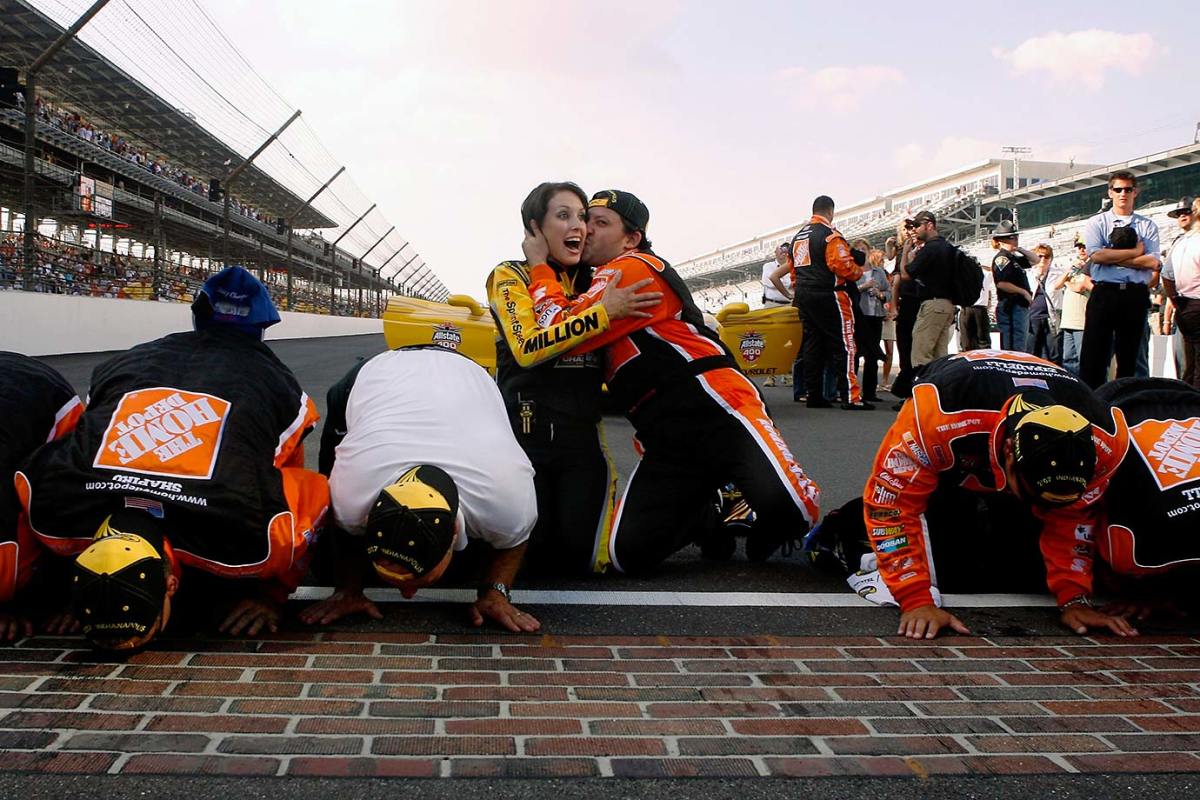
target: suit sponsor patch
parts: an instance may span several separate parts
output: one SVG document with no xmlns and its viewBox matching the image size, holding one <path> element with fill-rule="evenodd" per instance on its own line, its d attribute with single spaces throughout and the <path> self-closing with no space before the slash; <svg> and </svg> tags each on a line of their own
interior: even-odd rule
<svg viewBox="0 0 1200 800">
<path fill-rule="evenodd" d="M 904 529 L 902 525 L 892 525 L 894 526 L 878 527 L 873 527 L 870 532 L 872 537 L 877 538 L 894 536 L 902 533 Z"/>
<path fill-rule="evenodd" d="M 885 456 L 884 467 L 894 475 L 899 476 L 911 475 L 917 471 L 917 464 L 901 447 L 895 447 Z"/>
<path fill-rule="evenodd" d="M 1147 466 L 1161 490 L 1166 490 L 1182 484 L 1200 480 L 1200 417 L 1186 420 L 1147 420 L 1130 428 L 1132 443 Z"/>
<path fill-rule="evenodd" d="M 907 431 L 903 434 L 903 441 L 909 450 L 921 465 L 927 467 L 931 467 L 931 462 L 928 455 L 924 449 L 916 440 L 915 436 L 911 432 Z"/>
<path fill-rule="evenodd" d="M 200 479 L 211 479 L 220 448 L 224 426 L 231 407 L 228 401 L 213 395 L 163 387 L 128 392 L 118 401 L 93 463 L 94 467 L 153 475 Z"/>
<path fill-rule="evenodd" d="M 868 511 L 868 515 L 870 519 L 878 521 L 884 521 L 900 517 L 901 511 L 895 508 L 873 508 Z"/>
<path fill-rule="evenodd" d="M 889 505 L 895 502 L 897 496 L 894 492 L 890 491 L 877 481 L 873 486 L 871 498 L 871 502 L 878 505 Z"/>
<path fill-rule="evenodd" d="M 910 539 L 906 536 L 898 536 L 880 542 L 875 545 L 876 550 L 881 553 L 889 553 L 894 552 L 908 545 Z"/>
</svg>

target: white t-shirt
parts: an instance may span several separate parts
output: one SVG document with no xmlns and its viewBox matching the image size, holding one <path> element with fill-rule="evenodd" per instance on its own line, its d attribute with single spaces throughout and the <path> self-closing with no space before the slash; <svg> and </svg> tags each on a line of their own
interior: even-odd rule
<svg viewBox="0 0 1200 800">
<path fill-rule="evenodd" d="M 1193 230 L 1177 240 L 1172 247 L 1162 273 L 1162 277 L 1175 281 L 1178 294 L 1191 299 L 1200 299 L 1200 232 Z"/>
<path fill-rule="evenodd" d="M 780 293 L 770 281 L 770 275 L 780 266 L 774 259 L 763 264 L 761 281 L 764 298 L 768 301 L 785 304 L 791 302 L 788 297 Z M 789 271 L 782 277 L 780 282 L 791 291 L 792 277 Z"/>
<path fill-rule="evenodd" d="M 443 469 L 455 482 L 460 498 L 455 550 L 462 550 L 469 536 L 482 539 L 498 549 L 512 548 L 526 541 L 537 519 L 533 467 L 515 439 L 498 388 L 486 371 L 462 355 L 433 348 L 388 351 L 373 358 L 360 369 L 347 400 L 345 438 L 338 444 L 330 479 L 331 502 L 335 521 L 351 534 L 361 534 L 371 506 L 381 490 L 412 468 L 425 463 Z"/>
</svg>

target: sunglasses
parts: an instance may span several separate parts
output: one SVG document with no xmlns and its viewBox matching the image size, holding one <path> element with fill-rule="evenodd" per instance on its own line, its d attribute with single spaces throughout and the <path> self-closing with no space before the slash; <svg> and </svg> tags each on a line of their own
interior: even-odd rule
<svg viewBox="0 0 1200 800">
<path fill-rule="evenodd" d="M 1109 191 L 1120 194 L 1127 193 L 1132 193 L 1136 191 L 1136 187 L 1128 186 L 1130 187 L 1111 187 Z"/>
</svg>

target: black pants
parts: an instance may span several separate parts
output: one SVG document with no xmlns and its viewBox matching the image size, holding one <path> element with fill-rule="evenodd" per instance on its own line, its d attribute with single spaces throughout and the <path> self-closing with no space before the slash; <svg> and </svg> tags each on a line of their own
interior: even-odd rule
<svg viewBox="0 0 1200 800">
<path fill-rule="evenodd" d="M 1031 354 L 1056 363 L 1061 363 L 1061 356 L 1058 344 L 1058 335 L 1052 330 L 1049 317 L 1030 317 L 1029 328 L 1026 341 L 1027 351 Z"/>
<path fill-rule="evenodd" d="M 959 351 L 983 349 L 988 349 L 992 348 L 991 333 L 991 325 L 987 306 L 972 306 L 960 308 L 958 323 L 959 339 Z"/>
<path fill-rule="evenodd" d="M 899 351 L 899 370 L 892 384 L 891 393 L 898 397 L 905 398 L 911 396 L 911 388 L 915 376 L 912 361 L 913 330 L 922 300 L 914 296 L 900 296 L 896 324 L 896 346 Z"/>
<path fill-rule="evenodd" d="M 803 327 L 802 353 L 804 364 L 804 374 L 809 401 L 825 397 L 823 386 L 826 364 L 832 365 L 838 375 L 839 392 L 844 389 L 843 396 L 853 403 L 861 402 L 861 393 L 855 373 L 854 315 L 851 301 L 845 292 L 807 292 L 799 294 L 798 306 Z"/>
<path fill-rule="evenodd" d="M 1119 284 L 1096 282 L 1086 307 L 1085 323 L 1080 362 L 1080 378 L 1094 389 L 1106 382 L 1109 361 L 1115 349 L 1117 365 L 1117 378 L 1133 377 L 1150 306 L 1148 288 L 1143 284 Z"/>
<path fill-rule="evenodd" d="M 1184 357 L 1183 382 L 1200 389 L 1200 299 L 1179 296 L 1174 299 L 1178 310 L 1176 320 L 1183 341 Z"/>
<path fill-rule="evenodd" d="M 534 483 L 537 498 L 538 520 L 530 538 L 523 569 L 528 574 L 580 575 L 592 572 L 598 557 L 603 556 L 614 501 L 616 473 L 601 440 L 602 433 L 598 425 L 566 421 L 553 423 L 539 419 L 527 435 L 519 418 L 515 418 L 513 427 L 516 437 L 535 469 Z"/>
<path fill-rule="evenodd" d="M 937 586 L 941 592 L 964 593 L 1015 592 L 1043 593 L 1047 591 L 1045 567 L 1039 544 L 1042 523 L 1016 498 L 1005 494 L 979 494 L 943 484 L 931 495 L 925 515 L 929 545 Z M 870 550 L 864 518 L 862 498 L 856 497 L 826 517 L 821 528 L 822 541 L 841 540 L 849 558 L 851 572 L 858 569 L 858 556 Z"/>
<path fill-rule="evenodd" d="M 858 321 L 859 327 L 856 329 L 859 353 L 862 359 L 862 378 L 861 385 L 864 398 L 868 399 L 876 397 L 877 391 L 879 362 L 884 358 L 881 346 L 882 330 L 884 318 L 862 315 Z"/>
<path fill-rule="evenodd" d="M 619 506 L 610 546 L 613 565 L 624 573 L 644 574 L 690 543 L 698 541 L 719 522 L 715 500 L 720 486 L 734 482 L 756 514 L 757 522 L 751 535 L 801 538 L 819 513 L 811 499 L 807 507 L 801 498 L 816 489 L 796 464 L 761 402 L 754 407 L 728 411 L 707 394 L 689 392 L 687 398 L 659 398 L 654 405 L 631 418 L 645 452 L 630 476 Z"/>
</svg>

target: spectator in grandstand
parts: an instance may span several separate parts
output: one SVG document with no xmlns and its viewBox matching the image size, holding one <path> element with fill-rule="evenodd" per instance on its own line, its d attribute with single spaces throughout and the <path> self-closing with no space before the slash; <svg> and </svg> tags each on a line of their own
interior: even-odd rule
<svg viewBox="0 0 1200 800">
<path fill-rule="evenodd" d="M 217 614 L 220 630 L 235 635 L 276 629 L 284 600 L 307 569 L 306 553 L 329 502 L 326 478 L 304 469 L 302 440 L 317 421 L 316 408 L 289 370 L 261 340 L 265 328 L 280 320 L 261 283 L 240 267 L 229 267 L 209 280 L 192 307 L 195 331 L 169 335 L 112 357 L 93 372 L 87 409 L 72 434 L 41 447 L 18 471 L 15 482 L 30 529 L 39 543 L 58 555 L 73 557 L 72 609 L 85 634 L 98 649 L 126 651 L 143 647 L 167 625 L 177 588 L 194 584 L 198 610 Z M 252 579 L 209 584 L 218 579 Z"/>
<path fill-rule="evenodd" d="M 1062 314 L 1060 327 L 1062 366 L 1074 375 L 1079 376 L 1079 359 L 1085 322 L 1086 304 L 1093 284 L 1088 274 L 1088 263 L 1086 247 L 1082 242 L 1076 242 L 1076 262 L 1069 270 L 1061 274 L 1053 288 L 1063 290 L 1061 305 Z"/>
<path fill-rule="evenodd" d="M 896 346 L 898 350 L 899 370 L 889 390 L 895 397 L 904 398 L 910 396 L 913 377 L 913 368 L 911 359 L 913 329 L 921 302 L 917 285 L 901 267 L 902 256 L 905 251 L 920 247 L 921 243 L 912 238 L 910 225 L 906 222 L 898 227 L 896 237 L 887 240 L 885 253 L 888 258 L 894 260 L 892 292 L 897 306 L 895 312 Z M 900 405 L 896 404 L 892 410 L 899 410 Z"/>
<path fill-rule="evenodd" d="M 1003 220 L 992 233 L 992 246 L 998 250 L 992 261 L 992 271 L 998 297 L 996 314 L 1000 338 L 1000 346 L 1002 350 L 1024 351 L 1028 328 L 1029 308 L 1033 298 L 1028 284 L 1027 273 L 1037 256 L 1018 246 L 1018 233 L 1015 225 L 1009 220 Z"/>
<path fill-rule="evenodd" d="M 1118 377 L 1134 376 L 1140 346 L 1146 333 L 1149 308 L 1149 285 L 1160 264 L 1159 229 L 1151 220 L 1133 212 L 1138 191 L 1136 176 L 1131 172 L 1117 171 L 1108 178 L 1108 194 L 1112 201 L 1112 208 L 1089 219 L 1084 230 L 1084 239 L 1091 264 L 1092 292 L 1087 308 L 1080 367 L 1081 378 L 1093 388 L 1105 383 L 1110 354 L 1115 350 Z M 1135 230 L 1139 240 L 1136 247 L 1125 249 L 1113 247 L 1110 240 L 1114 229 L 1127 226 Z"/>
<path fill-rule="evenodd" d="M 602 444 L 601 411 L 603 368 L 599 353 L 571 356 L 571 349 L 608 330 L 611 322 L 629 316 L 645 318 L 663 296 L 659 292 L 636 293 L 651 283 L 648 279 L 628 288 L 610 287 L 598 305 L 555 325 L 545 325 L 535 312 L 529 277 L 532 266 L 548 264 L 571 299 L 591 283 L 591 268 L 581 261 L 586 235 L 586 195 L 575 183 L 549 181 L 534 188 L 521 205 L 526 260 L 501 262 L 488 276 L 486 283 L 489 302 L 500 333 L 496 341 L 497 380 L 514 435 L 536 470 L 537 524 L 529 538 L 529 568 L 566 573 L 603 572 L 607 565 L 607 539 L 611 526 L 617 473 Z"/>
<path fill-rule="evenodd" d="M 802 346 L 808 408 L 827 408 L 833 406 L 826 398 L 824 380 L 826 364 L 832 365 L 837 370 L 839 390 L 844 388 L 842 408 L 846 410 L 869 410 L 874 407 L 863 400 L 855 369 L 856 357 L 854 306 L 857 281 L 861 276 L 867 253 L 852 248 L 832 225 L 835 206 L 831 197 L 823 195 L 813 200 L 812 217 L 794 236 L 791 243 L 795 266 L 795 292 L 804 332 Z"/>
<path fill-rule="evenodd" d="M 980 265 L 983 272 L 983 285 L 976 303 L 972 306 L 961 308 L 959 312 L 958 328 L 959 338 L 959 351 L 992 348 L 991 331 L 991 320 L 994 315 L 997 301 L 995 284 L 990 266 Z"/>
<path fill-rule="evenodd" d="M 0 352 L 0 435 L 0 523 L 0 642 L 33 634 L 33 624 L 27 610 L 44 605 L 28 596 L 42 589 L 56 590 L 41 562 L 35 555 L 38 545 L 32 540 L 12 478 L 21 463 L 43 444 L 60 438 L 73 430 L 84 408 L 73 389 L 57 371 L 35 359 L 14 353 Z"/>
<path fill-rule="evenodd" d="M 1053 266 L 1054 250 L 1048 245 L 1043 243 L 1036 246 L 1033 251 L 1036 259 L 1032 274 L 1034 279 L 1033 296 L 1029 309 L 1029 320 L 1026 346 L 1028 352 L 1056 363 L 1061 363 L 1058 335 L 1060 329 L 1062 296 L 1060 292 L 1054 288 L 1062 272 Z"/>
<path fill-rule="evenodd" d="M 588 212 L 588 232 L 583 259 L 596 267 L 591 288 L 571 304 L 549 266 L 533 267 L 535 310 L 550 324 L 595 304 L 610 282 L 629 285 L 651 276 L 664 296 L 650 319 L 625 318 L 575 352 L 607 347 L 607 384 L 613 404 L 626 412 L 645 451 L 626 486 L 610 542 L 611 564 L 622 572 L 648 572 L 691 541 L 707 542 L 734 534 L 723 527 L 712 502 L 719 488 L 732 481 L 757 515 L 745 541 L 747 557 L 764 560 L 816 521 L 820 491 L 797 463 L 768 413 L 757 387 L 743 375 L 715 332 L 706 327 L 686 285 L 669 265 L 654 254 L 646 233 L 650 214 L 644 203 L 628 192 L 607 189 L 592 196 Z"/>
<path fill-rule="evenodd" d="M 898 604 L 901 612 L 898 634 L 913 638 L 934 638 L 944 627 L 967 635 L 969 629 L 955 616 L 939 607 L 942 592 L 1033 591 L 1048 587 L 1059 607 L 1061 623 L 1081 635 L 1091 628 L 1105 628 L 1124 637 L 1137 632 L 1126 620 L 1100 612 L 1091 606 L 1093 541 L 1101 498 L 1128 447 L 1129 433 L 1124 416 L 1096 397 L 1082 382 L 1061 368 L 1023 353 L 1005 352 L 957 354 L 931 362 L 881 444 L 861 497 L 830 513 L 805 544 L 810 551 L 836 553 L 840 566 L 855 589 L 874 602 Z"/>
<path fill-rule="evenodd" d="M 902 253 L 901 268 L 917 286 L 920 305 L 914 325 L 911 361 L 914 370 L 947 353 L 951 329 L 955 316 L 955 307 L 951 299 L 954 249 L 938 232 L 935 215 L 927 211 L 922 211 L 906 221 L 911 231 L 907 249 Z M 914 240 L 923 243 L 919 251 L 914 251 L 911 244 Z"/>
<path fill-rule="evenodd" d="M 328 418 L 321 440 L 320 471 L 330 477 L 337 584 L 333 595 L 302 612 L 301 619 L 308 624 L 328 624 L 348 614 L 361 613 L 380 619 L 380 611 L 362 594 L 366 579 L 372 572 L 409 598 L 442 578 L 454 558 L 473 539 L 484 543 L 487 561 L 469 617 L 476 626 L 488 619 L 513 632 L 534 632 L 541 626 L 537 619 L 511 605 L 511 591 L 538 516 L 533 467 L 515 439 L 501 395 L 486 371 L 459 353 L 435 346 L 418 346 L 389 351 L 356 365 L 328 392 Z M 597 499 L 583 496 L 591 516 L 585 523 L 596 526 Z M 591 552 L 572 554 L 577 561 L 590 560 Z M 581 571 L 580 564 L 562 564 L 566 569 Z M 598 534 L 588 530 L 587 545 Z M 556 535 L 573 533 L 558 528 Z"/>
<path fill-rule="evenodd" d="M 867 254 L 868 266 L 858 282 L 860 314 L 856 320 L 857 348 L 862 358 L 862 389 L 864 402 L 880 402 L 877 392 L 879 361 L 884 355 L 881 349 L 882 330 L 891 296 L 889 279 L 883 267 L 883 251 L 872 248 Z"/>
<path fill-rule="evenodd" d="M 1176 310 L 1175 320 L 1184 344 L 1184 366 L 1182 380 L 1192 386 L 1200 388 L 1200 199 L 1193 201 L 1189 216 L 1191 220 L 1189 231 L 1173 243 L 1162 277 L 1165 293 Z"/>
</svg>

